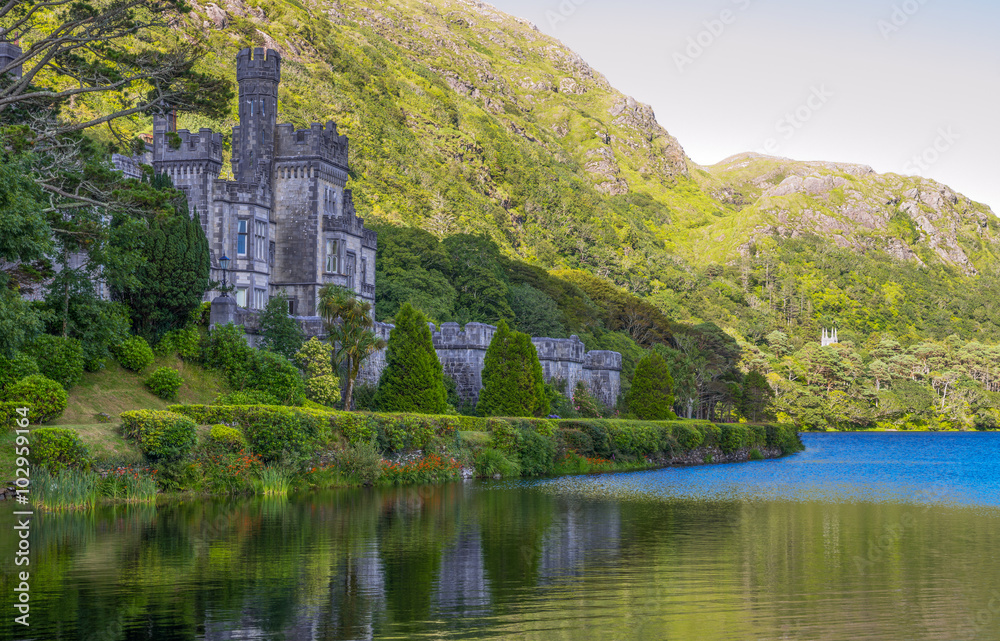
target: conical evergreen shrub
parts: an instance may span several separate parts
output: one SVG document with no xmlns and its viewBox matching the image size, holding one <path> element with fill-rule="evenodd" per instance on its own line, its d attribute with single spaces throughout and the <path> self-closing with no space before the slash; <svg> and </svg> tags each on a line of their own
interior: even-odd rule
<svg viewBox="0 0 1000 641">
<path fill-rule="evenodd" d="M 403 412 L 425 414 L 443 414 L 448 406 L 442 366 L 435 351 L 427 318 L 408 303 L 402 306 L 395 319 L 395 327 L 391 332 L 386 351 L 386 362 L 373 403 L 378 410 L 384 412 Z"/>
<path fill-rule="evenodd" d="M 665 359 L 656 352 L 651 352 L 640 361 L 636 368 L 631 387 L 625 398 L 626 406 L 629 413 L 642 420 L 671 420 L 677 418 L 672 409 L 674 401 L 674 382 Z"/>
<path fill-rule="evenodd" d="M 511 331 L 505 321 L 501 321 L 486 353 L 482 374 L 483 388 L 480 393 L 477 412 L 481 416 L 525 417 L 548 415 L 549 401 L 546 392 L 542 368 L 535 348 L 527 334 Z"/>
</svg>

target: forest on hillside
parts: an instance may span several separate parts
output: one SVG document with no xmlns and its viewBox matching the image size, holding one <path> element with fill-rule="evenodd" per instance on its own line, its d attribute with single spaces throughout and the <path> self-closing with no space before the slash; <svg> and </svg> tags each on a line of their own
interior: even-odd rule
<svg viewBox="0 0 1000 641">
<path fill-rule="evenodd" d="M 814 239 L 784 243 L 739 264 L 691 273 L 683 286 L 642 297 L 580 270 L 548 270 L 507 258 L 487 237 L 461 234 L 442 239 L 417 228 L 379 227 L 376 317 L 389 321 L 403 303 L 409 302 L 435 322 L 507 322 L 529 335 L 562 338 L 577 334 L 589 349 L 615 350 L 623 354 L 623 393 L 627 391 L 637 363 L 651 350 L 666 358 L 675 384 L 675 411 L 679 416 L 723 420 L 746 418 L 741 413 L 751 371 L 765 376 L 774 401 L 768 413 L 806 429 L 993 429 L 1000 414 L 1000 346 L 990 341 L 998 327 L 978 312 L 988 304 L 986 291 L 960 291 L 943 310 L 931 302 L 947 295 L 925 272 L 887 260 L 877 269 L 858 271 L 859 258 L 847 251 L 830 251 Z M 838 328 L 841 343 L 822 348 L 819 340 L 823 327 Z"/>
</svg>

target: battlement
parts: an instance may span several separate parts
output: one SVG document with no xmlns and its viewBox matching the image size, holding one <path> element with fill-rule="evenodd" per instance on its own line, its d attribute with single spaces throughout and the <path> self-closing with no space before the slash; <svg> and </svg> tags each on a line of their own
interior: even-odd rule
<svg viewBox="0 0 1000 641">
<path fill-rule="evenodd" d="M 619 352 L 594 350 L 586 353 L 583 366 L 585 370 L 607 370 L 620 372 L 622 369 L 622 356 Z"/>
<path fill-rule="evenodd" d="M 318 123 L 312 123 L 309 129 L 295 130 L 293 125 L 285 123 L 276 126 L 275 131 L 276 155 L 279 161 L 294 158 L 317 157 L 333 164 L 346 170 L 348 165 L 349 142 L 347 137 L 338 133 L 336 124 L 332 121 L 328 121 L 325 126 Z"/>
<path fill-rule="evenodd" d="M 575 335 L 568 339 L 540 338 L 533 338 L 532 342 L 536 349 L 540 360 L 563 361 L 583 363 L 585 358 L 585 347 L 582 341 Z"/>
<path fill-rule="evenodd" d="M 268 80 L 276 83 L 280 81 L 281 56 L 275 51 L 270 49 L 256 48 L 252 49 L 247 48 L 240 51 L 237 55 L 237 82 L 252 79 Z"/>
<path fill-rule="evenodd" d="M 488 324 L 470 322 L 465 325 L 464 330 L 458 323 L 448 322 L 441 325 L 440 329 L 432 334 L 433 342 L 435 349 L 479 349 L 484 350 L 488 348 L 497 328 Z"/>
<path fill-rule="evenodd" d="M 0 71 L 6 70 L 18 79 L 22 76 L 22 66 L 19 64 L 7 70 L 10 65 L 22 55 L 23 51 L 19 46 L 11 42 L 0 42 Z"/>
<path fill-rule="evenodd" d="M 207 128 L 200 129 L 196 134 L 186 130 L 181 130 L 174 132 L 167 131 L 167 126 L 158 119 L 154 124 L 154 162 L 208 162 L 221 165 L 222 161 L 222 135 Z"/>
<path fill-rule="evenodd" d="M 223 180 L 219 179 L 214 182 L 214 192 L 216 200 L 225 202 L 257 205 L 269 208 L 271 204 L 269 192 L 265 185 Z"/>
</svg>

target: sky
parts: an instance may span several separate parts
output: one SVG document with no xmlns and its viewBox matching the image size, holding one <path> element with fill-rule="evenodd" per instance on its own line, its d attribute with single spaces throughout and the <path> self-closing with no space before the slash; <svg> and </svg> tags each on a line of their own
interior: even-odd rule
<svg viewBox="0 0 1000 641">
<path fill-rule="evenodd" d="M 661 125 L 677 138 L 693 161 L 708 166 L 739 152 L 752 151 L 801 160 L 841 161 L 869 165 L 877 171 L 923 176 L 939 181 L 1000 213 L 1000 37 L 1000 2 L 993 0 L 659 0 L 491 0 L 498 9 L 529 20 L 579 54 L 622 92 L 652 106 Z"/>
</svg>

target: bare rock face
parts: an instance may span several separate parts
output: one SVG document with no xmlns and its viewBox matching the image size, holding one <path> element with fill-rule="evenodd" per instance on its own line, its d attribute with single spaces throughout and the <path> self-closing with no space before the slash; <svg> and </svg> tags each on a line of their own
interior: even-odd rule
<svg viewBox="0 0 1000 641">
<path fill-rule="evenodd" d="M 629 193 L 629 185 L 624 179 L 620 178 L 620 169 L 615 159 L 614 153 L 610 147 L 603 147 L 587 153 L 588 161 L 585 166 L 586 170 L 604 181 L 597 185 L 597 190 L 610 195 L 622 195 Z"/>
<path fill-rule="evenodd" d="M 992 212 L 938 183 L 920 178 L 876 174 L 869 166 L 837 163 L 801 162 L 746 153 L 728 159 L 711 168 L 710 172 L 721 183 L 711 186 L 711 193 L 726 204 L 741 203 L 740 214 L 756 220 L 756 228 L 788 238 L 806 234 L 817 234 L 837 245 L 861 252 L 874 250 L 886 252 L 895 259 L 923 264 L 931 253 L 943 263 L 957 267 L 970 276 L 979 272 L 969 254 L 984 240 L 994 244 L 999 240 L 990 233 Z"/>
<path fill-rule="evenodd" d="M 782 181 L 778 186 L 768 191 L 765 195 L 771 197 L 777 197 L 800 193 L 816 196 L 822 195 L 847 184 L 847 180 L 838 176 L 827 176 L 811 175 L 806 177 L 796 176 L 791 176 Z"/>
<path fill-rule="evenodd" d="M 223 10 L 215 4 L 207 4 L 205 11 L 206 15 L 216 29 L 223 29 L 228 23 L 228 17 L 225 11 Z"/>
</svg>

